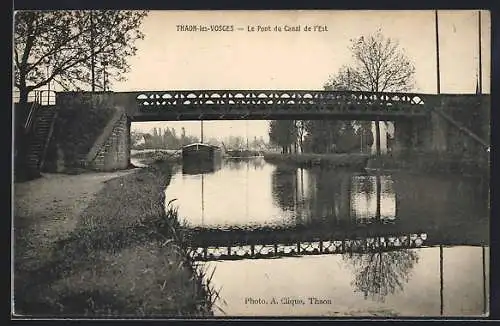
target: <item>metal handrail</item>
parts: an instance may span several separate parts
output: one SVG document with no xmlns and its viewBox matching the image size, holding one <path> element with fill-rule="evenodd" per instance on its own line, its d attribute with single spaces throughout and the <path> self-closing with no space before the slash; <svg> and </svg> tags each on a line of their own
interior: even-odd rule
<svg viewBox="0 0 500 326">
<path fill-rule="evenodd" d="M 53 105 L 56 103 L 56 98 L 57 92 L 56 92 L 52 90 L 36 90 L 29 93 L 28 98 L 28 102 L 37 101 L 38 101 L 40 105 L 44 106 Z M 20 95 L 19 92 L 14 91 L 12 99 L 14 104 L 15 103 L 19 103 L 20 99 Z"/>
<path fill-rule="evenodd" d="M 24 127 L 26 132 L 29 132 L 33 123 L 34 118 L 36 109 L 38 108 L 39 102 L 39 93 L 35 93 L 35 99 L 31 104 L 29 111 L 28 116 L 26 120 L 25 125 Z"/>
</svg>

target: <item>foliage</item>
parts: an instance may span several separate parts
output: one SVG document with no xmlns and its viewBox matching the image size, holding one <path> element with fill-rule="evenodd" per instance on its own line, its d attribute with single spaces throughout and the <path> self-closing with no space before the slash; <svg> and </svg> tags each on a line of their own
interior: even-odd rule
<svg viewBox="0 0 500 326">
<path fill-rule="evenodd" d="M 108 77 L 117 80 L 121 80 L 129 69 L 127 58 L 136 54 L 135 41 L 144 37 L 139 28 L 147 12 L 143 11 L 127 11 L 107 10 L 91 11 L 74 10 L 70 11 L 16 11 L 14 22 L 14 69 L 15 77 L 14 86 L 20 90 L 20 103 L 26 103 L 28 92 L 53 82 L 65 89 L 78 89 L 92 84 L 91 63 L 94 60 L 97 76 L 104 68 Z"/>
<path fill-rule="evenodd" d="M 269 127 L 269 137 L 271 143 L 282 147 L 283 153 L 291 153 L 291 145 L 295 143 L 297 139 L 297 128 L 295 122 L 292 120 L 271 120 Z"/>
<path fill-rule="evenodd" d="M 131 135 L 132 147 L 134 149 L 178 149 L 183 146 L 192 143 L 200 142 L 198 138 L 194 136 L 185 136 L 185 130 L 178 136 L 175 129 L 166 127 L 168 128 L 163 129 L 159 128 L 153 128 L 152 134 L 148 133 L 144 133 L 135 131 L 131 131 Z"/>
<path fill-rule="evenodd" d="M 410 91 L 414 86 L 414 81 L 415 69 L 412 63 L 400 47 L 398 42 L 390 38 L 385 37 L 379 30 L 375 33 L 367 36 L 362 36 L 351 41 L 350 49 L 355 62 L 351 65 L 345 65 L 340 68 L 336 75 L 325 84 L 325 88 L 337 90 L 370 91 L 375 92 L 401 92 Z"/>
<path fill-rule="evenodd" d="M 396 40 L 385 37 L 379 30 L 373 34 L 361 37 L 351 40 L 351 44 L 350 48 L 354 61 L 351 65 L 345 65 L 341 67 L 335 76 L 331 77 L 324 86 L 326 90 L 344 90 L 361 91 L 384 92 L 406 92 L 412 90 L 415 84 L 415 67 Z M 364 134 L 370 133 L 371 126 L 356 121 L 356 125 L 362 128 Z M 380 126 L 378 120 L 375 124 L 376 130 L 376 139 L 380 140 Z M 377 141 L 377 152 L 380 153 L 380 143 Z"/>
</svg>

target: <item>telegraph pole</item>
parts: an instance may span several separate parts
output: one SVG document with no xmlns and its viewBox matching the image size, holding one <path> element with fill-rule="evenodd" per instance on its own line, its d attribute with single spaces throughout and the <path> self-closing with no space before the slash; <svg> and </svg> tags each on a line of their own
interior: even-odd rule
<svg viewBox="0 0 500 326">
<path fill-rule="evenodd" d="M 440 94 L 440 66 L 439 47 L 439 36 L 438 32 L 439 28 L 438 21 L 438 12 L 439 11 L 435 10 L 435 24 L 436 44 L 436 55 L 437 75 L 437 94 Z"/>
<path fill-rule="evenodd" d="M 94 28 L 93 15 L 93 11 L 90 11 L 90 26 L 91 30 L 90 32 L 91 36 L 90 40 L 91 46 L 91 78 L 92 92 L 95 92 L 95 66 L 94 39 Z"/>
<path fill-rule="evenodd" d="M 203 132 L 203 120 L 201 120 L 201 143 L 203 143 L 203 135 L 204 137 Z"/>
<path fill-rule="evenodd" d="M 481 21 L 481 12 L 479 9 L 478 14 L 478 29 L 479 37 L 478 35 L 479 47 L 479 94 L 482 94 L 482 44 Z"/>
</svg>

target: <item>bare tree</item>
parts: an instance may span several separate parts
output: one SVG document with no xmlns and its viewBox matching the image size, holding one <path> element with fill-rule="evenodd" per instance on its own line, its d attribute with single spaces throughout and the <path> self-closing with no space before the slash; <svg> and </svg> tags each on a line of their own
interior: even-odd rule
<svg viewBox="0 0 500 326">
<path fill-rule="evenodd" d="M 406 92 L 412 90 L 415 84 L 414 78 L 415 72 L 414 66 L 397 41 L 386 37 L 379 31 L 371 35 L 364 36 L 351 40 L 351 44 L 350 49 L 352 53 L 354 61 L 351 65 L 345 65 L 340 68 L 336 75 L 330 78 L 325 85 L 325 89 L 382 92 Z M 380 154 L 380 129 L 379 120 L 375 121 L 376 133 L 376 142 L 377 154 Z"/>
<path fill-rule="evenodd" d="M 94 85 L 95 77 L 93 72 L 97 64 L 102 69 L 106 68 L 106 77 L 118 80 L 123 79 L 123 74 L 130 70 L 126 59 L 136 53 L 135 41 L 144 37 L 139 28 L 147 11 L 128 11 L 102 10 L 100 11 L 19 11 L 15 13 L 14 22 L 14 71 L 15 75 L 14 86 L 20 91 L 20 103 L 26 103 L 29 92 L 39 88 L 53 81 L 64 89 L 73 89 L 78 90 L 87 85 Z"/>
</svg>

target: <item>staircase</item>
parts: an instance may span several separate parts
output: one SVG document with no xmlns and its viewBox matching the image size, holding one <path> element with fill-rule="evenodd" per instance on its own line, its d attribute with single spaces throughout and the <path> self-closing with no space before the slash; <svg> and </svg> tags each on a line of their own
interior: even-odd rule
<svg viewBox="0 0 500 326">
<path fill-rule="evenodd" d="M 55 105 L 47 106 L 39 105 L 39 103 L 35 109 L 32 127 L 28 131 L 26 147 L 26 162 L 27 168 L 31 171 L 40 171 L 43 167 L 46 151 L 53 131 L 54 123 L 57 117 L 57 109 Z"/>
</svg>

